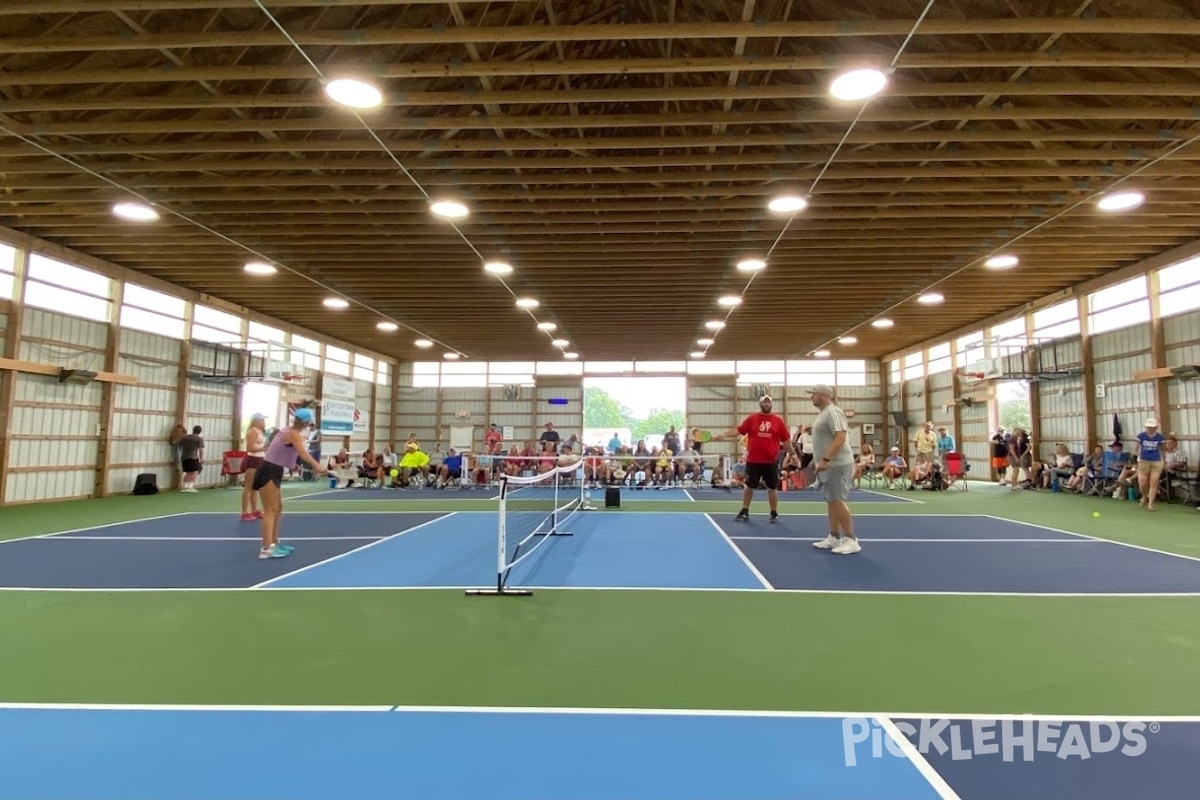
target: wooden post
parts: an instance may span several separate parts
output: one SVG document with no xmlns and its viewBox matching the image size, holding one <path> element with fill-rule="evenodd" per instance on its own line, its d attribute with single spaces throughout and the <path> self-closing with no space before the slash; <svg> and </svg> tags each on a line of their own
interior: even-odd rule
<svg viewBox="0 0 1200 800">
<path fill-rule="evenodd" d="M 178 387 L 175 410 L 175 419 L 171 427 L 176 423 L 181 424 L 190 432 L 190 427 L 187 420 L 190 383 L 188 372 L 190 368 L 191 348 L 191 336 L 194 304 L 190 301 L 185 305 L 184 322 L 185 337 L 180 343 L 180 353 Z M 182 477 L 181 466 L 172 447 L 172 457 L 174 461 L 172 472 L 172 489 L 179 489 L 182 484 Z"/>
<path fill-rule="evenodd" d="M 883 394 L 883 408 L 881 432 L 882 448 L 890 448 L 890 415 L 893 409 L 890 406 L 890 399 L 888 379 L 889 379 L 889 370 L 887 361 L 881 359 L 879 369 L 879 374 L 880 384 Z"/>
<path fill-rule="evenodd" d="M 5 503 L 7 492 L 7 481 L 10 465 L 12 440 L 10 435 L 13 408 L 19 375 L 15 369 L 0 370 L 0 504 Z M 23 248 L 16 248 L 15 255 L 12 303 L 9 305 L 3 354 L 5 358 L 16 359 L 19 355 L 23 318 L 23 298 L 29 251 Z"/>
<path fill-rule="evenodd" d="M 922 356 L 922 394 L 924 401 L 924 406 L 925 418 L 922 422 L 933 420 L 933 409 L 932 398 L 930 389 L 928 348 L 923 347 L 921 352 Z"/>
<path fill-rule="evenodd" d="M 389 416 L 389 443 L 394 445 L 396 441 L 396 431 L 398 427 L 399 401 L 399 379 L 400 363 L 391 365 L 391 408 Z"/>
<path fill-rule="evenodd" d="M 101 497 L 107 494 L 107 481 L 111 456 L 111 433 L 118 384 L 110 382 L 101 384 L 101 397 L 98 447 L 93 497 Z M 123 301 L 124 280 L 116 279 L 111 282 L 110 297 L 112 302 L 104 358 L 104 370 L 113 373 L 117 372 L 120 349 L 121 329 L 118 323 L 121 305 Z"/>
<path fill-rule="evenodd" d="M 1150 321 L 1151 363 L 1157 366 L 1166 366 L 1165 333 L 1160 311 L 1159 292 L 1159 270 L 1153 270 L 1148 275 L 1148 286 L 1151 317 Z M 1153 380 L 1155 407 L 1154 415 L 1159 423 L 1158 429 L 1165 437 L 1171 430 L 1170 415 L 1169 391 L 1166 377 L 1159 377 Z"/>
<path fill-rule="evenodd" d="M 1037 373 L 1040 360 L 1034 341 L 1034 326 L 1032 314 L 1026 312 L 1024 316 L 1026 340 L 1026 349 L 1024 357 L 1026 375 L 1031 376 L 1029 380 L 1029 401 L 1031 429 L 1028 433 L 1033 447 L 1041 446 L 1041 423 L 1040 382 L 1034 379 Z"/>
<path fill-rule="evenodd" d="M 956 341 L 952 338 L 949 343 L 950 347 L 951 371 L 952 376 L 951 393 L 953 434 L 958 452 L 965 453 L 965 437 L 963 431 L 961 406 L 957 399 L 963 395 L 963 389 L 960 377 L 959 355 L 957 349 Z"/>
<path fill-rule="evenodd" d="M 1088 314 L 1087 295 L 1080 295 L 1077 299 L 1081 336 L 1082 398 L 1082 412 L 1085 418 L 1086 426 L 1084 445 L 1086 453 L 1090 453 L 1095 443 L 1099 441 L 1096 432 L 1095 390 L 1093 355 Z"/>
<path fill-rule="evenodd" d="M 368 447 L 375 451 L 377 445 L 375 434 L 375 422 L 378 397 L 377 366 L 376 371 L 373 377 L 370 399 L 370 406 L 368 420 Z"/>
</svg>

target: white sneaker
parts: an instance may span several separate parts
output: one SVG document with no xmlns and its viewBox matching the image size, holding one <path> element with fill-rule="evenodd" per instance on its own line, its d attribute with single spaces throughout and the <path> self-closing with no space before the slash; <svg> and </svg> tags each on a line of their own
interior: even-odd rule
<svg viewBox="0 0 1200 800">
<path fill-rule="evenodd" d="M 185 486 L 179 491 L 187 493 L 198 493 L 198 490 L 193 486 Z"/>
<path fill-rule="evenodd" d="M 833 554 L 845 555 L 858 553 L 862 550 L 861 546 L 856 538 L 844 538 L 838 546 L 832 549 Z"/>
<path fill-rule="evenodd" d="M 813 547 L 825 550 L 833 550 L 839 546 L 843 540 L 830 534 L 825 539 L 813 543 Z"/>
</svg>

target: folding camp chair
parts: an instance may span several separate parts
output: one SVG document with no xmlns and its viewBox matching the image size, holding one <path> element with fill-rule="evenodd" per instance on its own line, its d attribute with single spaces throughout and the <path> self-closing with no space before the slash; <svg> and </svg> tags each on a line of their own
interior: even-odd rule
<svg viewBox="0 0 1200 800">
<path fill-rule="evenodd" d="M 245 474 L 245 461 L 248 455 L 247 451 L 225 451 L 222 455 L 221 477 L 225 479 L 226 486 L 236 485 L 239 477 Z"/>
<path fill-rule="evenodd" d="M 956 487 L 962 491 L 969 491 L 967 476 L 970 466 L 963 454 L 956 452 L 946 453 L 944 460 L 945 468 L 943 474 L 946 488 Z"/>
</svg>

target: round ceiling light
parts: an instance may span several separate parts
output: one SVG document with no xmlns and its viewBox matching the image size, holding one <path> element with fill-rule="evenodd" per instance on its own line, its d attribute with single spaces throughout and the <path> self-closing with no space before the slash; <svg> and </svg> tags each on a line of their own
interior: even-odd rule
<svg viewBox="0 0 1200 800">
<path fill-rule="evenodd" d="M 430 209 L 433 214 L 448 219 L 460 219 L 468 216 L 469 210 L 467 206 L 461 202 L 450 200 L 433 201 L 430 205 Z"/>
<path fill-rule="evenodd" d="M 927 292 L 920 295 L 917 299 L 918 302 L 925 305 L 934 305 L 942 303 L 945 299 L 941 293 L 935 292 Z"/>
<path fill-rule="evenodd" d="M 758 272 L 766 268 L 767 265 L 765 261 L 761 259 L 750 258 L 739 261 L 736 266 L 738 270 L 742 272 L 753 273 Z"/>
<path fill-rule="evenodd" d="M 778 213 L 795 213 L 805 209 L 809 203 L 805 198 L 795 195 L 783 195 L 773 198 L 768 204 L 768 209 L 773 212 Z"/>
<path fill-rule="evenodd" d="M 544 332 L 554 332 L 557 328 L 557 324 L 553 322 L 541 322 L 537 324 L 537 329 Z"/>
<path fill-rule="evenodd" d="M 277 268 L 270 264 L 262 262 L 249 262 L 244 265 L 244 271 L 249 274 L 256 275 L 271 275 L 277 273 Z"/>
<path fill-rule="evenodd" d="M 331 297 L 323 300 L 323 305 L 328 308 L 333 309 L 340 310 L 348 308 L 350 304 L 347 300 L 337 297 Z"/>
<path fill-rule="evenodd" d="M 711 338 L 701 338 L 696 340 L 696 344 L 703 347 L 707 347 L 714 344 L 714 340 Z"/>
<path fill-rule="evenodd" d="M 722 296 L 718 301 L 719 305 L 727 307 L 734 307 L 740 305 L 743 301 L 740 296 L 732 295 Z"/>
<path fill-rule="evenodd" d="M 858 341 L 856 337 L 852 336 L 844 336 L 846 337 L 841 337 L 838 341 L 840 345 L 848 346 L 855 345 Z"/>
<path fill-rule="evenodd" d="M 830 85 L 830 94 L 838 100 L 847 101 L 858 101 L 867 99 L 878 94 L 887 86 L 888 78 L 882 71 L 875 69 L 857 69 L 839 75 Z"/>
<path fill-rule="evenodd" d="M 400 328 L 396 323 L 388 321 L 380 321 L 376 326 L 379 331 L 387 333 L 395 332 Z"/>
<path fill-rule="evenodd" d="M 726 327 L 726 323 L 722 321 L 718 320 L 713 320 L 705 323 L 705 327 L 709 330 L 718 331 L 723 329 Z"/>
<path fill-rule="evenodd" d="M 449 360 L 457 360 L 460 358 L 460 354 L 456 352 L 446 352 L 443 356 L 444 359 Z"/>
<path fill-rule="evenodd" d="M 484 271 L 494 275 L 501 276 L 509 275 L 513 272 L 513 268 L 510 264 L 503 262 L 488 262 L 483 267 Z"/>
<path fill-rule="evenodd" d="M 563 355 L 564 358 L 568 360 L 576 360 L 579 358 L 579 354 L 574 352 L 565 352 Z"/>
<path fill-rule="evenodd" d="M 706 353 L 703 351 L 694 351 L 690 353 L 690 357 L 694 359 L 702 359 L 706 357 Z"/>
<path fill-rule="evenodd" d="M 828 350 L 817 350 L 811 354 L 816 358 L 828 358 L 831 356 L 831 352 Z"/>
<path fill-rule="evenodd" d="M 159 215 L 157 211 L 149 206 L 141 203 L 126 202 L 114 205 L 112 209 L 113 214 L 123 219 L 132 221 L 143 222 L 155 221 L 159 219 Z"/>
<path fill-rule="evenodd" d="M 382 104 L 382 93 L 375 87 L 368 83 L 354 79 L 336 79 L 326 84 L 325 91 L 328 97 L 339 104 L 352 108 L 361 109 L 376 108 Z"/>
<path fill-rule="evenodd" d="M 533 298 L 523 297 L 517 299 L 515 302 L 516 306 L 523 309 L 532 309 L 537 308 L 540 304 L 540 302 Z"/>
<path fill-rule="evenodd" d="M 554 339 L 551 343 L 552 346 L 559 348 L 563 348 L 570 344 L 569 340 L 563 339 Z"/>
<path fill-rule="evenodd" d="M 1098 199 L 1097 205 L 1100 210 L 1108 212 L 1113 212 L 1130 210 L 1139 206 L 1144 202 L 1145 196 L 1139 191 L 1122 191 L 1107 194 Z"/>
<path fill-rule="evenodd" d="M 418 339 L 414 341 L 414 345 L 419 348 L 423 349 L 427 349 L 432 348 L 434 343 L 430 340 L 426 339 Z"/>
<path fill-rule="evenodd" d="M 892 328 L 894 325 L 894 321 L 888 318 L 879 318 L 872 321 L 871 325 L 876 328 L 883 329 Z"/>
<path fill-rule="evenodd" d="M 985 262 L 986 267 L 992 269 L 1008 269 L 1016 266 L 1019 262 L 1018 256 L 1008 254 L 1000 254 L 988 258 Z"/>
</svg>

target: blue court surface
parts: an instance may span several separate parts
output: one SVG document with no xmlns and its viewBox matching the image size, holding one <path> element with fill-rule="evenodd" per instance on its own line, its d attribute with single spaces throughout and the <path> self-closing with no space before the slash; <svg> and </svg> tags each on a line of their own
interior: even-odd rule
<svg viewBox="0 0 1200 800">
<path fill-rule="evenodd" d="M 772 525 L 761 511 L 742 524 L 731 515 L 592 510 L 576 513 L 564 526 L 571 536 L 537 537 L 540 547 L 509 574 L 508 585 L 568 589 L 786 590 L 812 592 L 1104 595 L 1200 594 L 1200 560 L 988 516 L 862 515 L 856 520 L 864 551 L 852 557 L 837 556 L 810 546 L 825 533 L 825 515 L 785 515 Z M 0 588 L 69 589 L 394 589 L 483 587 L 495 583 L 499 520 L 494 512 L 419 513 L 399 512 L 287 512 L 284 517 L 282 534 L 297 550 L 286 559 L 258 560 L 258 526 L 224 513 L 179 514 L 6 542 L 0 545 Z M 521 531 L 509 530 L 511 545 Z"/>
<path fill-rule="evenodd" d="M 1063 798 L 1172 800 L 1197 797 L 1194 762 L 1185 757 L 1200 747 L 1200 725 L 1196 721 L 1146 722 L 1020 718 L 1016 721 L 903 718 L 869 715 L 559 709 L 114 707 L 0 705 L 0 800 L 238 800 L 242 798 L 444 800 L 475 798 L 538 800 L 666 800 L 818 798 L 822 800 L 967 800 Z"/>
</svg>

